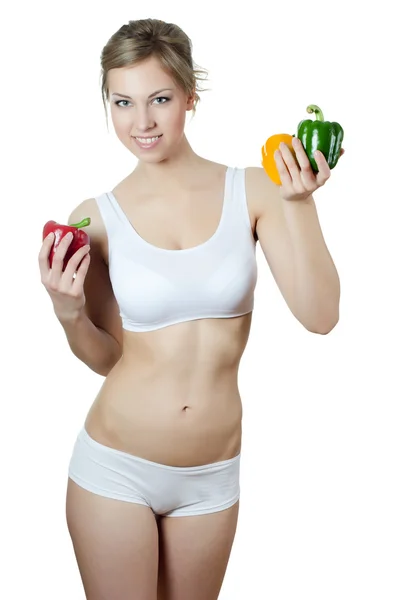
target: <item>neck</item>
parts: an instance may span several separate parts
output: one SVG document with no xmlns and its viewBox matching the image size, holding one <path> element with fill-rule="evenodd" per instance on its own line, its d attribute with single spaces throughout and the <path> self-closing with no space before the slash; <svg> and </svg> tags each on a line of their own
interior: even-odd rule
<svg viewBox="0 0 397 600">
<path fill-rule="evenodd" d="M 154 163 L 139 161 L 133 173 L 139 177 L 150 178 L 155 181 L 161 179 L 161 185 L 168 182 L 171 183 L 177 180 L 182 183 L 185 179 L 189 179 L 192 174 L 204 160 L 196 154 L 191 147 L 184 134 L 178 148 L 173 155 L 160 162 Z"/>
</svg>

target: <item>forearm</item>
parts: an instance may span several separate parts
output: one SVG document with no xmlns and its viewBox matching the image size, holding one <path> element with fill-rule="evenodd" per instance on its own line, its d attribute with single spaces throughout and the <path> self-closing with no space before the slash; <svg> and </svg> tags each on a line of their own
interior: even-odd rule
<svg viewBox="0 0 397 600">
<path fill-rule="evenodd" d="M 283 208 L 291 244 L 294 276 L 294 291 L 293 295 L 294 313 L 307 329 L 317 333 L 327 333 L 337 324 L 339 317 L 340 285 L 338 273 L 327 247 L 322 233 L 314 200 L 311 195 L 306 201 L 283 201 Z"/>
<path fill-rule="evenodd" d="M 75 356 L 83 362 L 96 373 L 103 376 L 107 376 L 110 371 L 122 355 L 119 344 L 110 334 L 94 325 L 84 311 L 80 315 L 72 319 L 64 320 L 59 319 L 64 330 L 70 347 Z"/>
</svg>

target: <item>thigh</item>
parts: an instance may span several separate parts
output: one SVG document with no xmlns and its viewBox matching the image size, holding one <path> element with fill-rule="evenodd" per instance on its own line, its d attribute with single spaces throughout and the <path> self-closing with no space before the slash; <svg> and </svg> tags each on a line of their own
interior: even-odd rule
<svg viewBox="0 0 397 600">
<path fill-rule="evenodd" d="M 160 546 L 158 600 L 216 600 L 219 595 L 226 571 L 235 535 L 238 519 L 239 501 L 231 507 L 223 511 L 198 516 L 176 517 L 162 517 L 159 522 L 159 542 Z"/>
<path fill-rule="evenodd" d="M 69 479 L 66 502 L 66 518 L 87 600 L 157 600 L 158 548 L 158 531 L 155 517 L 151 509 L 146 506 L 104 497 L 85 490 Z"/>
</svg>

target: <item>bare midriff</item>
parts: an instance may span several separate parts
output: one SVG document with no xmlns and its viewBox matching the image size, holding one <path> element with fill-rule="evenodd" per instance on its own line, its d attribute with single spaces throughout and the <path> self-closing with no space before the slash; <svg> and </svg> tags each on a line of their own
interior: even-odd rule
<svg viewBox="0 0 397 600">
<path fill-rule="evenodd" d="M 172 466 L 197 466 L 234 458 L 241 450 L 242 408 L 238 385 L 238 367 L 249 336 L 252 313 L 243 316 L 230 318 L 199 319 L 173 325 L 153 331 L 139 332 L 123 331 L 123 355 L 106 378 L 87 416 L 85 426 L 89 435 L 102 444 L 151 461 Z"/>
</svg>

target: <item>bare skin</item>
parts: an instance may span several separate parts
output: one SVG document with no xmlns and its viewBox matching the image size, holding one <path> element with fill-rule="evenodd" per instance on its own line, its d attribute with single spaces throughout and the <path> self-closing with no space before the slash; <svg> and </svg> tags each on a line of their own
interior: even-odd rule
<svg viewBox="0 0 397 600">
<path fill-rule="evenodd" d="M 199 319 L 143 333 L 123 331 L 123 356 L 108 375 L 92 407 L 85 424 L 89 434 L 101 443 L 153 461 L 176 466 L 195 466 L 228 459 L 239 453 L 241 446 L 241 426 L 242 406 L 237 384 L 238 366 L 248 338 L 251 318 L 250 314 L 230 319 Z M 209 239 L 216 229 L 219 221 L 223 202 L 225 166 L 199 160 L 190 191 L 181 190 L 161 199 L 138 186 L 133 175 L 112 191 L 134 228 L 147 242 L 158 247 L 175 250 L 197 246 Z M 108 262 L 106 233 L 102 227 L 101 241 L 104 262 Z M 97 210 L 92 200 L 85 210 L 97 216 Z"/>
<path fill-rule="evenodd" d="M 86 418 L 85 427 L 92 438 L 105 445 L 162 464 L 183 467 L 201 465 L 232 458 L 241 451 L 242 405 L 238 387 L 238 369 L 249 335 L 252 314 L 226 319 L 199 319 L 143 333 L 123 331 L 109 276 L 107 234 L 94 198 L 83 201 L 70 215 L 69 224 L 90 216 L 90 246 L 76 252 L 64 274 L 60 273 L 67 242 L 62 241 L 51 269 L 47 263 L 52 240 L 44 241 L 39 257 L 42 281 L 53 300 L 54 310 L 78 349 L 78 317 L 84 311 L 83 328 L 109 352 L 97 362 L 106 378 Z M 146 506 L 111 499 L 86 491 L 69 479 L 66 503 L 67 521 L 87 600 L 217 600 L 225 574 L 237 526 L 239 503 L 226 510 L 206 515 L 172 518 L 157 516 Z M 118 138 L 138 159 L 137 168 L 112 190 L 132 226 L 147 243 L 176 252 L 205 243 L 217 229 L 222 209 L 226 166 L 201 158 L 191 148 L 184 134 L 186 112 L 192 110 L 194 95 L 187 96 L 153 57 L 131 69 L 116 69 L 109 73 L 109 94 L 113 124 Z M 309 331 L 327 334 L 337 322 L 339 299 L 338 277 L 323 239 L 311 193 L 329 177 L 323 158 L 317 182 L 312 177 L 302 148 L 296 149 L 301 171 L 287 148 L 277 158 L 284 182 L 279 190 L 265 175 L 262 168 L 246 168 L 246 197 L 252 233 L 261 247 L 288 307 Z M 135 138 L 162 136 L 154 151 L 140 150 Z M 89 365 L 91 347 L 82 353 Z M 153 99 L 154 90 L 168 89 Z M 71 277 L 82 260 L 75 278 Z"/>
<path fill-rule="evenodd" d="M 242 406 L 237 380 L 239 363 L 248 339 L 252 314 L 226 319 L 202 319 L 178 324 L 150 332 L 136 333 L 113 328 L 113 334 L 122 341 L 123 354 L 106 378 L 88 414 L 85 424 L 88 433 L 100 443 L 159 463 L 176 466 L 196 466 L 236 457 L 241 450 Z M 225 574 L 237 526 L 239 503 L 224 511 L 195 517 L 155 518 L 151 510 L 146 507 L 95 496 L 69 480 L 67 500 L 67 521 L 88 599 L 143 600 L 214 600 L 218 597 Z M 225 166 L 198 159 L 196 168 L 197 189 L 185 190 L 171 193 L 152 214 L 160 214 L 158 220 L 149 217 L 141 207 L 152 200 L 142 192 L 132 176 L 112 190 L 134 227 L 146 241 L 159 247 L 178 250 L 202 244 L 214 233 L 220 218 L 223 199 Z M 91 218 L 90 233 L 95 251 L 90 267 L 93 276 L 96 260 L 108 264 L 107 237 L 95 200 L 91 198 L 78 209 L 78 214 L 89 214 Z M 134 528 L 134 536 L 126 532 L 127 523 Z M 256 215 L 251 214 L 253 235 Z"/>
</svg>

